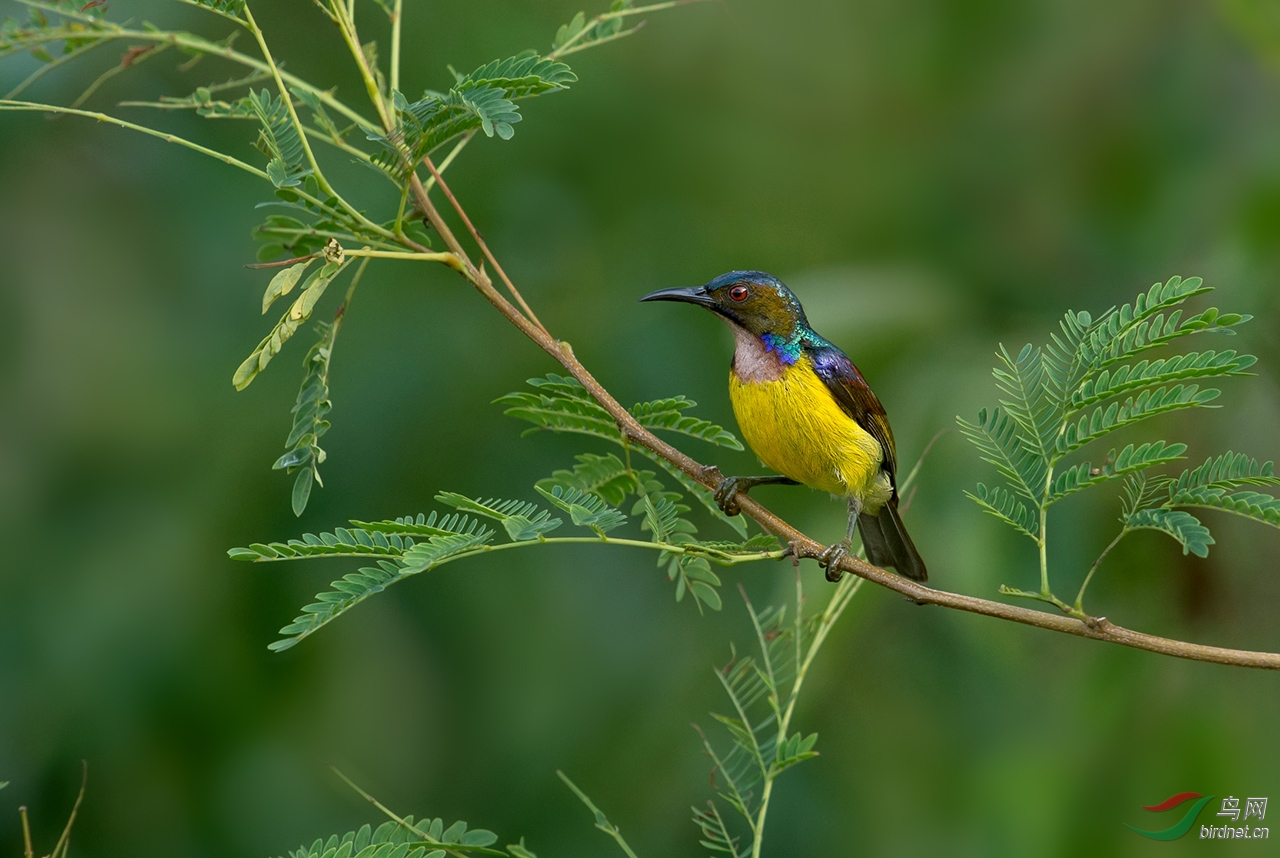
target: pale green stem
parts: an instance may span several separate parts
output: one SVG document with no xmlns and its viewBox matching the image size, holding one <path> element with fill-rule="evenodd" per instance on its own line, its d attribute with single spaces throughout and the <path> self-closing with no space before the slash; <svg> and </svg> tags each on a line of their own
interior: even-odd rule
<svg viewBox="0 0 1280 858">
<path fill-rule="evenodd" d="M 1047 597 L 1051 595 L 1048 577 L 1047 566 L 1047 509 L 1042 506 L 1040 510 L 1040 523 L 1038 541 L 1039 557 L 1041 580 L 1041 595 Z"/>
<path fill-rule="evenodd" d="M 612 837 L 618 845 L 629 858 L 638 858 L 626 841 L 617 826 L 609 822 L 605 815 L 591 800 L 588 796 L 571 781 L 563 771 L 557 770 L 556 773 L 566 785 L 593 814 L 596 820 L 595 827 Z"/>
<path fill-rule="evenodd" d="M 461 270 L 462 263 L 455 254 L 448 252 L 428 253 L 401 251 L 380 251 L 368 249 L 360 249 L 358 250 L 344 250 L 347 256 L 358 258 L 373 258 L 418 261 L 435 262 L 441 262 L 456 270 Z"/>
<path fill-rule="evenodd" d="M 601 14 L 596 16 L 586 23 L 582 30 L 558 48 L 546 56 L 552 60 L 581 49 L 572 47 L 600 24 L 608 20 L 659 11 L 694 2 L 699 0 L 670 0 L 670 2 L 657 3 L 646 6 L 619 10 Z"/>
<path fill-rule="evenodd" d="M 775 551 L 744 554 L 735 554 L 693 545 L 685 545 L 601 536 L 552 537 L 485 545 L 449 556 L 431 568 L 436 568 L 461 559 L 499 551 L 544 545 L 567 544 L 589 544 L 633 547 L 703 557 L 715 564 L 726 567 L 759 561 L 780 559 L 785 553 L 784 548 Z M 371 554 L 363 552 L 325 554 L 330 558 L 391 556 Z M 304 558 L 292 557 L 261 558 L 253 562 L 278 562 Z M 353 255 L 352 251 L 347 251 L 348 256 Z"/>
<path fill-rule="evenodd" d="M 308 137 L 330 145 L 368 164 L 373 164 L 371 156 L 366 152 L 346 142 L 343 138 L 335 136 L 327 131 L 309 126 L 303 126 Z M 202 106 L 194 103 L 127 101 L 122 101 L 117 106 L 126 107 L 145 107 L 163 111 L 184 110 L 195 110 Z M 252 115 L 236 116 L 217 116 L 216 118 L 220 118 L 258 122 L 257 117 Z M 225 102 L 213 102 L 214 105 L 230 110 L 232 106 Z M 380 175 L 400 187 L 391 176 L 380 170 Z"/>
<path fill-rule="evenodd" d="M 78 48 L 71 52 L 58 57 L 49 62 L 43 64 L 2 98 L 6 100 L 13 99 L 49 72 L 66 63 L 81 56 L 114 39 L 114 37 L 104 37 L 95 40 Z"/>
<path fill-rule="evenodd" d="M 306 132 L 306 128 L 301 122 L 296 112 L 292 97 L 285 84 L 280 71 L 271 54 L 262 32 L 258 26 L 247 3 L 242 7 L 249 26 L 257 42 L 279 90 L 282 101 L 299 136 L 306 158 L 312 169 L 319 187 L 323 193 L 336 198 L 348 214 L 367 227 L 387 237 L 395 238 L 394 233 L 374 223 L 337 193 L 325 178 L 311 147 Z"/>
<path fill-rule="evenodd" d="M 1082 600 L 1085 592 L 1093 576 L 1106 556 L 1131 529 L 1125 526 L 1104 549 L 1092 565 L 1082 583 L 1074 604 L 1074 612 L 1083 616 Z"/>
<path fill-rule="evenodd" d="M 0 100 L 0 110 L 47 112 L 82 116 L 137 131 L 162 140 L 180 145 L 228 164 L 239 168 L 265 181 L 268 177 L 264 171 L 228 155 L 208 148 L 178 136 L 116 118 L 99 112 L 76 109 L 60 106 L 21 101 Z"/>
<path fill-rule="evenodd" d="M 115 76 L 122 73 L 148 59 L 164 52 L 171 45 L 161 44 L 135 57 L 128 67 L 121 64 L 114 65 L 92 82 L 70 106 L 77 109 L 88 100 L 102 85 Z"/>
<path fill-rule="evenodd" d="M 248 4 L 242 6 L 250 30 L 254 36 L 279 90 L 281 99 L 290 117 L 291 122 L 298 134 L 306 158 L 313 171 L 320 188 L 327 195 L 336 196 L 324 175 L 312 150 L 306 134 L 305 126 L 301 123 L 293 103 L 293 98 L 282 78 L 278 66 L 274 60 L 261 30 L 258 26 Z"/>
<path fill-rule="evenodd" d="M 420 841 L 432 846 L 446 846 L 441 842 L 432 838 L 389 809 L 370 794 L 358 786 L 342 772 L 331 764 L 330 769 L 353 790 L 389 818 L 407 830 Z"/>
<path fill-rule="evenodd" d="M 247 28 L 244 20 L 233 14 L 214 8 L 206 3 L 198 2 L 195 0 L 179 0 L 179 1 L 217 15 L 226 19 L 234 22 L 243 27 Z"/>
<path fill-rule="evenodd" d="M 189 33 L 127 29 L 105 23 L 97 18 L 35 0 L 17 0 L 28 7 L 40 9 L 63 18 L 108 28 L 89 33 L 62 31 L 54 33 L 38 44 L 69 38 L 83 38 L 91 35 L 97 39 L 131 39 L 156 42 L 166 42 L 203 54 L 219 57 L 269 74 L 273 71 L 267 63 L 234 50 L 226 45 L 219 44 Z M 275 69 L 280 77 L 291 86 L 315 95 L 320 101 L 365 129 L 373 129 L 377 126 L 336 98 L 331 93 L 281 69 Z"/>
<path fill-rule="evenodd" d="M 378 114 L 380 122 L 385 132 L 389 134 L 393 129 L 394 125 L 372 71 L 369 67 L 358 37 L 350 10 L 340 2 L 335 2 L 332 6 L 338 19 L 339 29 L 357 66 L 365 85 L 368 95 Z"/>
<path fill-rule="evenodd" d="M 403 232 L 404 216 L 410 189 L 408 182 L 401 187 L 401 195 L 396 218 L 394 230 L 398 236 L 404 236 Z"/>
<path fill-rule="evenodd" d="M 810 667 L 832 628 L 865 580 L 854 576 L 846 576 L 838 585 L 820 620 L 809 648 L 802 661 L 798 661 L 796 675 L 787 704 L 778 722 L 778 742 L 785 740 L 805 678 Z M 758 858 L 761 854 L 764 829 L 775 777 L 771 775 L 765 778 L 761 796 L 761 804 L 753 828 L 754 836 L 751 857 Z M 802 611 L 803 595 L 801 582 L 797 575 L 797 619 Z M 801 629 L 798 625 L 796 633 L 798 638 Z"/>
<path fill-rule="evenodd" d="M 394 92 L 400 90 L 400 71 L 402 16 L 402 8 L 403 0 L 395 0 L 392 13 L 392 38 L 390 64 L 390 90 Z"/>
</svg>

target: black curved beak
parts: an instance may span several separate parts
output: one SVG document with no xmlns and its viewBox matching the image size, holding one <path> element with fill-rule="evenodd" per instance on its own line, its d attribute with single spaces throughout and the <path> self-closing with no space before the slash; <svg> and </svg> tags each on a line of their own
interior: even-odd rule
<svg viewBox="0 0 1280 858">
<path fill-rule="evenodd" d="M 690 303 L 709 308 L 715 307 L 716 303 L 710 295 L 705 286 L 696 287 L 676 287 L 659 290 L 649 293 L 638 300 L 642 302 L 655 301 L 674 301 Z"/>
</svg>

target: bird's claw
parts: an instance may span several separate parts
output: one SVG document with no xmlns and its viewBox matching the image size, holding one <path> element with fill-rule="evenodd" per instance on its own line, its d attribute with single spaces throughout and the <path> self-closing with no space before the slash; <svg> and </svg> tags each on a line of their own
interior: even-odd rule
<svg viewBox="0 0 1280 858">
<path fill-rule="evenodd" d="M 739 491 L 739 477 L 728 477 L 723 479 L 714 494 L 714 498 L 721 511 L 728 516 L 733 516 L 739 514 L 741 510 L 736 501 L 736 497 Z"/>
<path fill-rule="evenodd" d="M 851 541 L 843 540 L 828 547 L 818 558 L 819 566 L 826 569 L 826 579 L 833 583 L 838 582 L 844 573 L 839 567 L 841 562 L 849 553 L 851 549 Z"/>
</svg>

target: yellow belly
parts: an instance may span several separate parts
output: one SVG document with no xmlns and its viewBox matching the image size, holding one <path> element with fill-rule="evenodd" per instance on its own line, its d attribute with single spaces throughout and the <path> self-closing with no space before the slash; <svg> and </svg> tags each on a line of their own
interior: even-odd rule
<svg viewBox="0 0 1280 858">
<path fill-rule="evenodd" d="M 804 356 L 777 380 L 745 382 L 730 372 L 730 397 L 740 429 L 751 448 L 768 467 L 803 484 L 832 494 L 860 498 L 868 511 L 874 512 L 886 503 L 893 492 L 887 475 L 881 472 L 882 451 L 879 443 L 842 410 Z"/>
</svg>

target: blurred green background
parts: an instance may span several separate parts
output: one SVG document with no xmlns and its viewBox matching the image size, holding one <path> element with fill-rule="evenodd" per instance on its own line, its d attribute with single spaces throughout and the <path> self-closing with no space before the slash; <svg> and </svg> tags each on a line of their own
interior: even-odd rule
<svg viewBox="0 0 1280 858">
<path fill-rule="evenodd" d="M 40 846 L 50 849 L 89 759 L 89 791 L 72 841 L 78 856 L 263 856 L 375 818 L 327 769 L 331 760 L 399 812 L 467 819 L 551 857 L 617 854 L 553 772 L 562 767 L 608 812 L 644 858 L 700 854 L 687 808 L 709 798 L 708 763 L 689 724 L 726 705 L 710 670 L 751 633 L 733 588 L 740 580 L 758 603 L 787 598 L 788 565 L 751 565 L 729 574 L 724 613 L 700 618 L 641 552 L 555 549 L 457 564 L 386 592 L 283 656 L 265 645 L 344 565 L 246 566 L 226 559 L 227 547 L 431 508 L 436 490 L 532 497 L 531 483 L 595 444 L 546 434 L 527 438 L 490 400 L 555 367 L 446 269 L 373 264 L 336 346 L 326 480 L 300 523 L 289 512 L 290 479 L 268 470 L 287 433 L 306 342 L 294 343 L 245 394 L 232 391 L 230 374 L 270 324 L 256 311 L 267 274 L 245 270 L 264 187 L 233 169 L 114 127 L 9 113 L 0 118 L 0 538 L 0 781 L 0 850 L 19 853 L 18 803 L 30 805 Z M 793 285 L 818 329 L 853 355 L 887 406 L 907 463 L 938 430 L 996 399 L 989 373 L 995 346 L 1043 339 L 1067 307 L 1100 311 L 1173 274 L 1205 276 L 1217 306 L 1258 316 L 1231 345 L 1260 355 L 1259 378 L 1228 382 L 1221 412 L 1201 412 L 1142 433 L 1189 442 L 1195 460 L 1229 448 L 1280 457 L 1280 47 L 1280 18 L 1268 2 L 729 1 L 655 15 L 639 36 L 570 59 L 582 80 L 568 93 L 525 103 L 514 141 L 478 139 L 451 173 L 451 183 L 541 317 L 624 402 L 684 392 L 706 417 L 733 426 L 725 389 L 729 334 L 705 313 L 633 302 L 651 288 L 701 282 L 729 268 L 763 267 Z M 820 732 L 819 759 L 782 776 L 766 842 L 770 856 L 1266 854 L 1267 845 L 1144 841 L 1121 824 L 1157 827 L 1140 808 L 1180 791 L 1280 798 L 1280 684 L 1273 674 L 1189 663 L 933 608 L 867 586 L 820 657 L 797 726 Z M 1207 512 L 1219 544 L 1201 561 L 1155 533 L 1130 536 L 1092 585 L 1092 608 L 1119 623 L 1162 635 L 1253 649 L 1280 650 L 1280 532 Z M 1035 581 L 1033 550 L 960 495 L 990 471 L 954 432 L 928 459 L 908 522 L 938 586 L 984 596 Z M 408 2 L 404 89 L 447 86 L 448 73 L 548 42 L 574 3 Z M 358 98 L 339 40 L 305 0 L 280 0 L 257 11 L 288 68 Z M 1114 532 L 1115 497 L 1083 495 L 1055 507 L 1053 566 L 1066 593 Z M 180 93 L 231 74 L 210 59 L 182 74 L 164 57 L 108 84 L 91 104 L 138 119 L 119 99 Z M 807 490 L 763 489 L 758 496 L 811 533 L 835 539 L 844 508 Z M 249 125 L 170 115 L 165 126 L 257 163 Z M 117 1 L 110 12 L 222 36 L 229 27 L 176 3 Z M 66 103 L 119 53 L 110 48 L 45 80 L 30 96 Z M 754 458 L 688 442 L 686 450 L 731 472 L 754 472 Z M 21 56 L 0 64 L 0 91 L 35 68 Z M 329 156 L 339 180 L 374 186 L 373 175 Z"/>
</svg>

